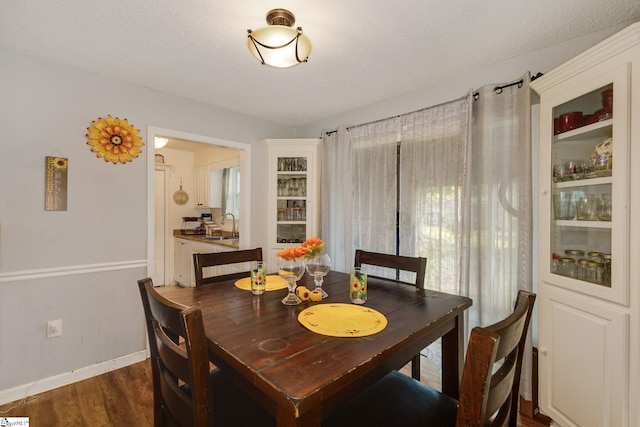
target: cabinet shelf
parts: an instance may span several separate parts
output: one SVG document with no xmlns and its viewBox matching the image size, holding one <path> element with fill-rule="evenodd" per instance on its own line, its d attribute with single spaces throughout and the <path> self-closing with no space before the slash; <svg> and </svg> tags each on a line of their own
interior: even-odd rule
<svg viewBox="0 0 640 427">
<path fill-rule="evenodd" d="M 554 188 L 560 189 L 567 188 L 571 188 L 591 186 L 598 185 L 612 185 L 612 177 L 599 177 L 597 178 L 588 178 L 577 180 L 558 182 L 554 184 Z"/>
<path fill-rule="evenodd" d="M 553 220 L 553 225 L 560 226 L 568 227 L 585 228 L 590 228 L 611 229 L 613 224 L 609 221 L 592 221 L 570 220 Z"/>
<path fill-rule="evenodd" d="M 277 171 L 278 176 L 279 175 L 294 176 L 304 177 L 307 175 L 307 171 Z"/>
<path fill-rule="evenodd" d="M 554 136 L 554 141 L 558 143 L 574 141 L 578 141 L 586 139 L 605 138 L 611 136 L 613 119 L 608 119 L 588 125 L 572 130 Z"/>
</svg>

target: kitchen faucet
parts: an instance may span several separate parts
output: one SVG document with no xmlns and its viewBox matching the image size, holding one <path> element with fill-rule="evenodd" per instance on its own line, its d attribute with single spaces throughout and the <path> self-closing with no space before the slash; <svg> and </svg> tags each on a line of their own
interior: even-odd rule
<svg viewBox="0 0 640 427">
<path fill-rule="evenodd" d="M 236 221 L 235 217 L 231 212 L 230 214 L 229 212 L 224 214 L 222 219 L 221 224 L 224 224 L 225 220 L 227 216 L 231 216 L 232 220 L 233 220 L 232 227 L 232 232 L 231 234 L 233 238 L 238 238 L 239 236 L 239 234 L 236 228 Z"/>
</svg>

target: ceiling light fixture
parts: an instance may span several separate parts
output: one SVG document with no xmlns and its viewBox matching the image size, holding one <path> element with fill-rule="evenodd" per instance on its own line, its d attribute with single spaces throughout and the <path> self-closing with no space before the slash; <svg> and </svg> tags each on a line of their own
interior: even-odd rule
<svg viewBox="0 0 640 427">
<path fill-rule="evenodd" d="M 167 145 L 169 139 L 160 137 L 155 137 L 154 140 L 154 148 L 157 149 L 163 148 L 163 147 Z"/>
<path fill-rule="evenodd" d="M 290 11 L 283 9 L 273 9 L 267 13 L 266 18 L 268 26 L 254 31 L 248 30 L 248 40 L 247 44 L 250 51 L 262 64 L 266 64 L 274 67 L 283 68 L 294 66 L 302 62 L 306 62 L 311 51 L 311 43 L 308 37 L 304 35 L 301 27 L 293 28 L 295 21 L 295 17 Z"/>
</svg>

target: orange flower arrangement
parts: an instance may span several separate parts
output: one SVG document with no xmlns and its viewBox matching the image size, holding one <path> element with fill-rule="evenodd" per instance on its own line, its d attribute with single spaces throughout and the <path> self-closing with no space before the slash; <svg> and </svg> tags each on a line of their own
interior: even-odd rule
<svg viewBox="0 0 640 427">
<path fill-rule="evenodd" d="M 312 258 L 317 256 L 321 254 L 323 249 L 325 246 L 325 242 L 318 238 L 314 237 L 307 240 L 301 244 L 301 246 L 309 248 L 310 252 L 304 258 Z"/>
<path fill-rule="evenodd" d="M 305 256 L 312 251 L 311 249 L 305 246 L 299 245 L 297 246 L 289 247 L 281 250 L 276 254 L 277 256 L 287 260 L 297 259 Z"/>
<path fill-rule="evenodd" d="M 309 259 L 321 254 L 325 244 L 321 239 L 313 237 L 307 240 L 301 244 L 297 246 L 286 248 L 276 253 L 276 255 L 284 259 L 293 259 L 302 258 Z"/>
</svg>

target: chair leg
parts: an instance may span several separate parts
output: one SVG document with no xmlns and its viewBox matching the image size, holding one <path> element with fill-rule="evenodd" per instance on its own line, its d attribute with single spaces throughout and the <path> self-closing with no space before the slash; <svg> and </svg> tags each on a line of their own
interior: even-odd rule
<svg viewBox="0 0 640 427">
<path fill-rule="evenodd" d="M 419 352 L 416 356 L 414 356 L 411 362 L 411 366 L 412 376 L 413 378 L 419 381 L 421 380 L 420 359 L 421 356 Z"/>
</svg>

